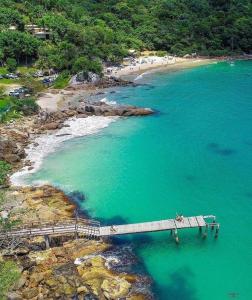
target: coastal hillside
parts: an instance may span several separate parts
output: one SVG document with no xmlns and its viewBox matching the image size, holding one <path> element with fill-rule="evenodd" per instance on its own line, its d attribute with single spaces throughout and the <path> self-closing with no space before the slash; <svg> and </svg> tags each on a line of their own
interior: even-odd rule
<svg viewBox="0 0 252 300">
<path fill-rule="evenodd" d="M 252 0 L 0 0 L 0 300 L 46 300 L 57 299 L 96 300 L 168 300 L 207 300 L 232 298 L 251 299 L 252 237 L 250 230 L 252 223 L 252 138 L 251 134 L 252 106 Z M 210 217 L 212 223 L 204 222 Z"/>
<path fill-rule="evenodd" d="M 0 0 L 0 56 L 1 64 L 15 65 L 15 62 L 19 64 L 30 64 L 35 62 L 40 69 L 52 68 L 58 71 L 66 70 L 75 73 L 84 69 L 98 73 L 101 72 L 101 62 L 116 63 L 121 61 L 123 57 L 127 56 L 130 48 L 137 51 L 148 50 L 164 51 L 181 56 L 193 53 L 206 56 L 217 56 L 234 54 L 249 53 L 252 47 L 252 0 L 221 0 L 181 0 L 125 0 L 121 1 L 113 0 L 100 1 L 84 0 L 31 0 L 27 1 L 17 0 Z"/>
</svg>

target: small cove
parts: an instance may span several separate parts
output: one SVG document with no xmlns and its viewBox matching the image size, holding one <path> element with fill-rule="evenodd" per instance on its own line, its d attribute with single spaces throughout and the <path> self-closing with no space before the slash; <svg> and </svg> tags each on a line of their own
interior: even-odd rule
<svg viewBox="0 0 252 300">
<path fill-rule="evenodd" d="M 116 223 L 148 221 L 174 217 L 177 212 L 186 215 L 215 214 L 221 224 L 220 238 L 215 241 L 210 232 L 207 240 L 202 240 L 197 231 L 192 230 L 180 232 L 181 244 L 177 247 L 167 232 L 117 238 L 115 242 L 131 245 L 144 265 L 146 271 L 152 276 L 157 299 L 201 300 L 216 299 L 229 299 L 232 293 L 237 293 L 239 299 L 252 299 L 251 276 L 252 258 L 252 236 L 250 230 L 252 223 L 252 101 L 252 61 L 237 61 L 233 67 L 226 63 L 221 63 L 170 73 L 161 72 L 144 76 L 146 85 L 116 89 L 114 93 L 105 94 L 107 100 L 153 108 L 159 113 L 150 117 L 121 119 L 96 134 L 67 141 L 55 152 L 50 154 L 44 161 L 39 171 L 27 178 L 28 182 L 48 181 L 68 192 L 75 191 L 83 192 L 87 198 L 82 204 L 91 216 L 107 224 Z"/>
</svg>

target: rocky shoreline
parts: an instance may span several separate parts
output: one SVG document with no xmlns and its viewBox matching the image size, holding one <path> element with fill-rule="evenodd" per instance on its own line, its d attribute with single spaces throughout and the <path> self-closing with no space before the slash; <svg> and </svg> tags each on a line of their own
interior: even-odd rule
<svg viewBox="0 0 252 300">
<path fill-rule="evenodd" d="M 14 260 L 18 266 L 20 278 L 8 292 L 7 299 L 13 300 L 26 299 L 130 299 L 153 299 L 149 291 L 150 279 L 146 277 L 114 270 L 109 265 L 105 253 L 113 247 L 107 240 L 74 239 L 73 236 L 55 237 L 51 239 L 52 248 L 46 249 L 44 238 L 36 238 L 11 241 L 7 239 L 1 242 L 0 258 L 3 262 L 7 259 Z M 132 106 L 109 105 L 100 101 L 92 102 L 81 99 L 77 105 L 71 105 L 66 109 L 54 112 L 41 111 L 36 115 L 20 119 L 0 126 L 0 160 L 6 161 L 12 165 L 12 172 L 16 172 L 25 166 L 32 169 L 32 163 L 26 159 L 26 150 L 36 137 L 45 134 L 50 134 L 68 125 L 64 123 L 71 118 L 87 118 L 91 116 L 117 116 L 121 117 L 138 116 L 144 116 L 154 113 L 151 109 Z M 25 223 L 40 222 L 54 222 L 74 217 L 75 206 L 69 197 L 59 190 L 50 186 L 13 188 L 8 182 L 3 187 L 4 200 L 1 206 L 1 215 L 5 215 L 5 223 L 9 226 L 19 226 Z M 145 286 L 139 291 L 138 286 Z"/>
<path fill-rule="evenodd" d="M 113 246 L 106 240 L 75 239 L 70 235 L 64 236 L 55 236 L 51 238 L 51 248 L 46 250 L 46 245 L 43 237 L 10 241 L 6 240 L 1 243 L 1 260 L 12 259 L 17 263 L 19 269 L 20 275 L 19 279 L 8 293 L 6 298 L 11 300 L 32 299 L 119 299 L 153 299 L 147 288 L 150 284 L 150 280 L 146 277 L 113 270 L 110 266 L 109 259 L 106 258 L 106 251 L 111 250 Z M 55 222 L 74 217 L 74 213 L 76 206 L 70 202 L 68 197 L 61 191 L 51 186 L 40 187 L 12 188 L 6 191 L 5 201 L 1 208 L 8 214 L 8 222 L 14 224 L 40 222 Z M 138 285 L 145 286 L 146 293 L 138 292 Z"/>
<path fill-rule="evenodd" d="M 77 118 L 86 118 L 90 116 L 117 116 L 121 117 L 138 116 L 145 116 L 155 113 L 151 108 L 140 108 L 135 106 L 119 105 L 109 105 L 100 101 L 93 102 L 82 99 L 78 104 L 73 106 L 70 104 L 68 109 L 61 110 L 53 112 L 40 111 L 36 116 L 24 117 L 22 119 L 6 124 L 2 124 L 0 127 L 0 159 L 12 164 L 13 164 L 15 171 L 21 167 L 26 155 L 25 153 L 25 149 L 33 140 L 38 135 L 49 133 L 68 125 L 63 123 L 70 118 L 76 117 Z M 30 164 L 26 160 L 25 165 Z"/>
</svg>

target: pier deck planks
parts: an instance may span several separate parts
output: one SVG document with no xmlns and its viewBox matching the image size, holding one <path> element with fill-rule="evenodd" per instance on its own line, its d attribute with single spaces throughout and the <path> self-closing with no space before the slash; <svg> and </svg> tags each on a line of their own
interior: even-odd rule
<svg viewBox="0 0 252 300">
<path fill-rule="evenodd" d="M 150 222 L 137 223 L 133 224 L 118 225 L 108 226 L 94 226 L 83 224 L 80 219 L 80 223 L 76 223 L 76 221 L 66 222 L 66 224 L 50 225 L 45 224 L 38 227 L 32 227 L 32 226 L 24 228 L 14 228 L 8 231 L 0 231 L 0 238 L 3 238 L 7 236 L 12 237 L 38 236 L 51 235 L 61 235 L 65 234 L 78 233 L 84 235 L 90 236 L 90 235 L 99 237 L 106 236 L 129 234 L 151 232 L 172 230 L 188 228 L 193 228 L 202 227 L 207 225 L 205 220 L 203 216 L 196 216 L 194 217 L 184 217 L 182 221 L 178 221 L 174 219 L 170 219 Z"/>
<path fill-rule="evenodd" d="M 177 221 L 174 219 L 165 220 L 150 222 L 139 223 L 113 226 L 114 227 L 108 226 L 100 227 L 100 236 L 105 236 L 118 235 L 136 233 L 152 232 L 159 231 L 171 230 L 197 227 L 206 226 L 206 223 L 203 217 L 204 216 L 199 216 L 195 217 L 191 217 L 189 218 L 185 217 L 181 222 Z"/>
</svg>

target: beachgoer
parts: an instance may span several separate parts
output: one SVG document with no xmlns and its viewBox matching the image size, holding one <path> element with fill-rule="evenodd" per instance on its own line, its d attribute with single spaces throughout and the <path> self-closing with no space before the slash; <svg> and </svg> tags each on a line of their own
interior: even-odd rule
<svg viewBox="0 0 252 300">
<path fill-rule="evenodd" d="M 183 215 L 178 215 L 177 213 L 176 218 L 175 220 L 179 222 L 183 222 L 184 218 Z"/>
<path fill-rule="evenodd" d="M 111 233 L 112 232 L 116 232 L 116 230 L 114 226 L 112 225 L 110 228 Z"/>
</svg>

